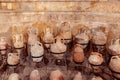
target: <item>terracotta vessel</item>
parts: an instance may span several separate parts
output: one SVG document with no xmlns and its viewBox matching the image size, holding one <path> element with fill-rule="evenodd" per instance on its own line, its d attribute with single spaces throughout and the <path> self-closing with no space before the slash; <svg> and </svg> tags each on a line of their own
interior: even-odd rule
<svg viewBox="0 0 120 80">
<path fill-rule="evenodd" d="M 13 43 L 15 48 L 20 48 L 24 47 L 24 43 L 23 34 L 15 34 L 11 37 L 13 37 Z"/>
<path fill-rule="evenodd" d="M 94 76 L 91 80 L 104 80 L 102 78 L 98 76 Z"/>
<path fill-rule="evenodd" d="M 120 53 L 120 39 L 116 39 L 115 41 L 112 40 L 110 47 L 109 45 L 110 54 L 113 55 L 119 55 Z"/>
<path fill-rule="evenodd" d="M 54 37 L 50 30 L 50 28 L 46 28 L 44 32 L 43 40 L 45 44 L 46 47 L 49 48 L 50 48 L 50 43 L 51 45 L 54 41 Z"/>
<path fill-rule="evenodd" d="M 28 30 L 28 44 L 30 45 L 34 43 L 34 42 L 38 40 L 38 29 L 34 27 L 29 27 Z"/>
<path fill-rule="evenodd" d="M 19 64 L 20 60 L 20 56 L 19 53 L 8 53 L 7 62 L 8 64 L 12 66 L 13 64 L 13 66 Z"/>
<path fill-rule="evenodd" d="M 67 22 L 63 22 L 61 26 L 60 33 L 59 31 L 60 37 L 61 35 L 63 40 L 64 38 L 64 43 L 69 43 L 70 42 L 72 38 L 72 34 L 70 24 Z"/>
<path fill-rule="evenodd" d="M 40 80 L 40 75 L 38 70 L 33 70 L 30 75 L 30 80 Z"/>
<path fill-rule="evenodd" d="M 1 53 L 2 55 L 6 54 L 7 50 L 6 50 L 8 46 L 8 44 L 6 40 L 6 37 L 0 37 L 0 49 L 2 50 Z"/>
<path fill-rule="evenodd" d="M 104 60 L 102 54 L 101 54 L 97 52 L 92 52 L 88 59 L 89 63 L 93 65 L 101 65 L 102 64 Z"/>
<path fill-rule="evenodd" d="M 102 45 L 106 44 L 107 38 L 105 33 L 101 31 L 97 30 L 95 30 L 94 32 L 93 30 L 92 38 L 92 42 L 97 45 Z"/>
<path fill-rule="evenodd" d="M 79 63 L 84 61 L 84 53 L 83 49 L 80 44 L 76 44 L 74 47 L 73 54 L 73 59 L 74 61 Z"/>
<path fill-rule="evenodd" d="M 66 53 L 67 48 L 65 44 L 61 42 L 61 37 L 57 36 L 56 38 L 56 42 L 52 44 L 51 43 L 50 51 L 55 54 L 52 54 L 56 57 L 60 58 L 61 56 L 62 58 L 64 54 L 65 51 Z M 62 52 L 63 54 L 61 54 Z M 60 53 L 60 54 L 59 55 L 59 53 Z"/>
<path fill-rule="evenodd" d="M 84 80 L 82 77 L 82 76 L 80 72 L 78 72 L 73 79 L 74 80 Z"/>
<path fill-rule="evenodd" d="M 119 72 L 120 74 L 120 56 L 112 56 L 110 60 L 109 66 L 111 70 L 115 72 Z"/>
<path fill-rule="evenodd" d="M 9 76 L 8 80 L 19 80 L 19 75 L 17 73 L 13 73 Z"/>
<path fill-rule="evenodd" d="M 50 74 L 50 80 L 64 80 L 63 77 L 63 75 L 61 71 L 59 70 L 54 70 L 56 71 L 52 71 Z"/>
<path fill-rule="evenodd" d="M 34 42 L 33 45 L 32 43 L 30 48 L 31 56 L 34 62 L 39 62 L 43 59 L 44 49 L 42 43 L 41 43 L 38 41 Z"/>
</svg>

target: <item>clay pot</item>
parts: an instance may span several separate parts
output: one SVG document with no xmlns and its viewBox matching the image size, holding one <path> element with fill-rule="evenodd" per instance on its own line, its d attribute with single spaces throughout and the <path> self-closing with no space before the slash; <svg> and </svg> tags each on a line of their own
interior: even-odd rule
<svg viewBox="0 0 120 80">
<path fill-rule="evenodd" d="M 30 80 L 40 80 L 40 75 L 38 70 L 33 70 L 30 75 Z"/>
<path fill-rule="evenodd" d="M 89 63 L 93 65 L 101 65 L 102 64 L 104 60 L 102 54 L 101 54 L 97 52 L 92 52 L 88 59 Z"/>
<path fill-rule="evenodd" d="M 56 71 L 52 71 L 50 74 L 50 80 L 64 80 L 63 77 L 63 75 L 61 71 L 59 70 L 54 70 Z"/>
<path fill-rule="evenodd" d="M 41 43 L 38 41 L 37 41 L 32 44 L 31 45 L 30 50 L 32 58 L 34 62 L 39 62 L 43 59 L 44 49 L 42 43 Z"/>
<path fill-rule="evenodd" d="M 63 57 L 65 51 L 66 52 L 67 48 L 65 44 L 61 42 L 61 37 L 59 36 L 56 37 L 56 42 L 52 44 L 51 44 L 50 50 L 52 53 L 54 53 L 53 55 L 56 57 L 60 58 L 59 57 Z M 63 54 L 61 54 L 62 52 Z M 56 53 L 56 54 L 55 54 Z M 59 53 L 60 53 L 60 54 Z"/>
<path fill-rule="evenodd" d="M 24 43 L 23 34 L 15 34 L 11 37 L 13 37 L 13 43 L 15 48 L 20 48 L 24 47 Z"/>
<path fill-rule="evenodd" d="M 13 73 L 9 76 L 8 80 L 19 80 L 19 75 L 17 73 Z"/>
<path fill-rule="evenodd" d="M 70 24 L 68 22 L 64 22 L 61 24 L 61 28 L 59 33 L 61 37 L 62 35 L 62 39 L 64 40 L 64 43 L 68 43 L 71 42 L 72 36 Z"/>
<path fill-rule="evenodd" d="M 82 76 L 80 72 L 78 72 L 75 76 L 73 80 L 83 80 Z"/>
<path fill-rule="evenodd" d="M 110 44 L 109 49 L 111 53 L 109 54 L 114 55 L 119 55 L 120 53 L 120 39 L 116 39 L 114 42 L 112 39 L 111 46 Z"/>
<path fill-rule="evenodd" d="M 14 65 L 12 66 L 19 64 L 20 60 L 20 56 L 19 53 L 8 53 L 7 62 L 9 65 Z"/>
<path fill-rule="evenodd" d="M 120 55 L 118 56 L 112 56 L 110 60 L 109 66 L 112 71 L 116 72 L 120 72 Z"/>
<path fill-rule="evenodd" d="M 28 30 L 28 44 L 30 45 L 34 43 L 34 42 L 38 40 L 38 29 L 34 27 L 29 27 Z"/>
<path fill-rule="evenodd" d="M 106 34 L 101 31 L 97 30 L 95 30 L 94 32 L 93 30 L 92 41 L 93 43 L 97 45 L 102 45 L 106 44 L 107 39 Z"/>
<path fill-rule="evenodd" d="M 94 76 L 91 80 L 104 80 L 102 78 L 98 76 Z"/>
<path fill-rule="evenodd" d="M 54 37 L 50 30 L 50 28 L 46 28 L 44 32 L 43 40 L 44 42 L 46 47 L 49 48 L 50 48 L 50 44 L 54 42 Z M 48 44 L 47 45 L 47 43 L 48 43 Z"/>
<path fill-rule="evenodd" d="M 7 40 L 6 42 L 6 37 L 0 37 L 0 49 L 2 50 L 1 53 L 2 55 L 6 54 L 6 51 L 8 51 L 3 49 L 7 49 L 8 45 Z"/>
<path fill-rule="evenodd" d="M 73 54 L 73 60 L 78 63 L 79 63 L 84 61 L 84 53 L 83 49 L 82 49 L 80 44 L 76 44 L 74 47 Z"/>
<path fill-rule="evenodd" d="M 83 44 L 88 44 L 90 39 L 88 35 L 86 33 L 82 33 L 77 35 L 76 34 L 75 39 L 76 43 Z M 88 45 L 85 45 L 81 47 L 85 48 L 88 47 L 86 46 Z"/>
<path fill-rule="evenodd" d="M 115 78 L 120 79 L 120 74 L 118 73 L 112 72 L 112 74 Z"/>
</svg>

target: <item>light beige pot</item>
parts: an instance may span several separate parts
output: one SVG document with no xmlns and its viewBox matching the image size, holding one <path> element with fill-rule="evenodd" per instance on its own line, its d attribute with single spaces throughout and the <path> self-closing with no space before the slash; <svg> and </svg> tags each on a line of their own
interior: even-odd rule
<svg viewBox="0 0 120 80">
<path fill-rule="evenodd" d="M 30 80 L 40 80 L 40 74 L 38 70 L 33 70 L 30 74 Z"/>
<path fill-rule="evenodd" d="M 120 39 L 116 39 L 114 42 L 112 39 L 111 43 L 109 47 L 109 49 L 111 53 L 109 54 L 114 55 L 120 55 Z"/>
<path fill-rule="evenodd" d="M 18 53 L 8 53 L 7 62 L 9 65 L 15 65 L 19 64 L 20 60 L 20 54 Z"/>
<path fill-rule="evenodd" d="M 73 54 L 73 59 L 75 62 L 79 62 L 79 63 L 84 61 L 84 53 L 83 49 L 80 44 L 76 44 L 74 47 Z"/>
<path fill-rule="evenodd" d="M 102 78 L 98 76 L 94 76 L 91 80 L 104 80 Z"/>
<path fill-rule="evenodd" d="M 120 55 L 118 56 L 112 56 L 110 60 L 109 66 L 111 70 L 116 72 L 120 72 Z"/>
<path fill-rule="evenodd" d="M 8 80 L 19 80 L 19 75 L 17 73 L 13 73 L 9 76 Z"/>
<path fill-rule="evenodd" d="M 38 41 L 36 41 L 36 42 L 32 44 L 30 48 L 31 56 L 34 56 L 32 58 L 34 62 L 38 62 L 42 61 L 44 52 L 44 49 L 42 43 L 41 43 Z M 34 57 L 38 57 L 39 58 L 34 58 Z M 40 56 L 42 57 L 39 57 Z"/>
<path fill-rule="evenodd" d="M 78 72 L 73 79 L 74 80 L 84 80 L 80 72 Z"/>
<path fill-rule="evenodd" d="M 54 37 L 50 30 L 50 28 L 46 28 L 44 32 L 43 41 L 46 43 L 53 43 L 54 41 Z M 44 45 L 48 48 L 50 48 L 50 44 L 46 44 Z"/>
<path fill-rule="evenodd" d="M 90 64 L 97 65 L 101 65 L 102 64 L 104 60 L 102 54 L 101 54 L 97 52 L 92 52 L 89 57 L 88 60 Z"/>
<path fill-rule="evenodd" d="M 13 37 L 13 43 L 15 48 L 20 48 L 24 47 L 24 43 L 23 34 L 15 34 L 11 37 Z"/>
<path fill-rule="evenodd" d="M 67 48 L 65 44 L 61 42 L 61 37 L 57 36 L 59 37 L 56 37 L 56 42 L 52 44 L 51 43 L 50 51 L 54 53 L 57 53 L 52 55 L 55 55 L 53 56 L 60 58 L 58 57 L 63 57 L 64 54 L 63 52 L 66 52 Z M 63 53 L 63 54 L 57 54 L 58 53 Z"/>
</svg>

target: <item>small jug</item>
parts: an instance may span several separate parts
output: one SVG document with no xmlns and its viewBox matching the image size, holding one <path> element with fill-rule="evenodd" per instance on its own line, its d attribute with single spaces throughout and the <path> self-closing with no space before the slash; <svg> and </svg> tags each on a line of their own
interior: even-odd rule
<svg viewBox="0 0 120 80">
<path fill-rule="evenodd" d="M 19 75 L 17 73 L 13 73 L 9 76 L 8 80 L 19 80 Z"/>
<path fill-rule="evenodd" d="M 56 42 L 52 44 L 51 43 L 50 51 L 55 54 L 53 54 L 54 56 L 60 58 L 58 57 L 63 57 L 64 53 L 65 51 L 66 53 L 67 48 L 65 44 L 61 42 L 61 37 L 59 36 L 56 37 Z"/>
<path fill-rule="evenodd" d="M 120 53 L 120 39 L 116 39 L 115 41 L 113 40 L 111 41 L 111 45 L 109 47 L 110 52 L 111 50 L 111 55 L 119 55 Z"/>
<path fill-rule="evenodd" d="M 13 43 L 15 48 L 23 48 L 24 47 L 24 43 L 23 34 L 14 34 L 13 37 Z"/>
<path fill-rule="evenodd" d="M 38 42 L 40 41 L 35 41 L 31 46 L 30 48 L 31 56 L 34 62 L 39 62 L 43 59 L 44 49 L 42 43 Z"/>
<path fill-rule="evenodd" d="M 93 65 L 101 65 L 102 64 L 104 60 L 102 54 L 101 54 L 97 52 L 92 52 L 88 59 L 89 63 Z"/>
<path fill-rule="evenodd" d="M 20 62 L 20 57 L 19 53 L 8 53 L 7 62 L 10 66 L 15 66 L 19 64 Z"/>
<path fill-rule="evenodd" d="M 119 68 L 120 64 L 120 55 L 116 56 L 112 56 L 110 60 L 109 66 L 111 70 L 115 72 L 119 72 L 120 74 L 120 66 Z"/>
<path fill-rule="evenodd" d="M 30 74 L 30 80 L 40 80 L 40 74 L 38 70 L 33 70 Z"/>
<path fill-rule="evenodd" d="M 50 30 L 50 28 L 46 28 L 44 32 L 43 40 L 44 42 L 46 47 L 49 48 L 50 48 L 50 44 L 52 44 L 54 40 L 54 37 Z"/>
<path fill-rule="evenodd" d="M 56 71 L 52 71 L 50 74 L 50 80 L 64 80 L 63 77 L 63 75 L 61 71 L 59 70 L 54 70 Z"/>
</svg>

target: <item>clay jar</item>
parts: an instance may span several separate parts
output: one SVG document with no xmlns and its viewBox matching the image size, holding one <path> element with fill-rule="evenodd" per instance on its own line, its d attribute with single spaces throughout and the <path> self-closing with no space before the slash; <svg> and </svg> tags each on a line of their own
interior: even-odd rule
<svg viewBox="0 0 120 80">
<path fill-rule="evenodd" d="M 29 27 L 28 30 L 28 44 L 30 45 L 34 43 L 34 42 L 38 40 L 38 29 L 34 27 Z"/>
<path fill-rule="evenodd" d="M 11 37 L 13 37 L 13 43 L 15 48 L 20 48 L 24 47 L 24 43 L 23 34 L 15 34 Z"/>
<path fill-rule="evenodd" d="M 51 43 L 50 51 L 54 54 L 52 55 L 58 58 L 62 58 L 64 56 L 64 52 L 66 52 L 67 48 L 65 44 L 61 42 L 61 37 L 59 36 L 56 37 L 56 42 L 52 44 Z"/>
<path fill-rule="evenodd" d="M 32 43 L 30 48 L 31 56 L 34 62 L 39 62 L 43 59 L 44 49 L 42 43 L 38 42 L 40 41 L 35 41 L 33 44 Z"/>
<path fill-rule="evenodd" d="M 93 31 L 92 40 L 93 43 L 97 45 L 102 45 L 106 44 L 107 39 L 106 34 L 101 31 L 97 30 L 95 31 Z"/>
<path fill-rule="evenodd" d="M 9 76 L 8 80 L 19 80 L 19 75 L 17 73 L 13 73 Z"/>
<path fill-rule="evenodd" d="M 63 77 L 63 75 L 61 71 L 59 70 L 54 70 L 56 71 L 52 71 L 50 74 L 50 80 L 64 80 Z"/>
<path fill-rule="evenodd" d="M 68 43 L 71 42 L 72 36 L 70 24 L 68 22 L 64 22 L 61 24 L 61 28 L 59 33 L 61 37 L 62 35 L 62 39 L 64 40 L 64 43 Z"/>
<path fill-rule="evenodd" d="M 6 37 L 0 37 L 0 49 L 2 50 L 1 53 L 2 55 L 6 54 L 7 50 L 6 50 L 8 46 L 8 44 L 6 40 Z"/>
<path fill-rule="evenodd" d="M 80 44 L 76 44 L 74 47 L 73 54 L 73 60 L 78 63 L 80 63 L 84 61 L 84 52 Z"/>
<path fill-rule="evenodd" d="M 33 70 L 30 75 L 30 80 L 40 80 L 40 75 L 38 70 Z"/>
<path fill-rule="evenodd" d="M 89 43 L 90 38 L 89 37 L 86 33 L 82 33 L 75 36 L 75 42 L 81 44 L 86 44 L 81 47 L 86 48 L 88 43 Z"/>
<path fill-rule="evenodd" d="M 120 39 L 115 39 L 117 40 L 112 40 L 110 46 L 109 45 L 110 54 L 113 55 L 119 55 L 120 53 Z"/>
<path fill-rule="evenodd" d="M 50 30 L 50 28 L 46 28 L 44 32 L 43 40 L 44 42 L 46 47 L 49 48 L 50 48 L 50 44 L 52 44 L 54 40 L 54 37 Z"/>
<path fill-rule="evenodd" d="M 15 65 L 19 64 L 20 60 L 20 56 L 19 53 L 8 53 L 7 62 L 10 66 L 17 66 Z"/>
<path fill-rule="evenodd" d="M 120 73 L 120 55 L 118 56 L 112 56 L 110 60 L 109 66 L 112 71 Z"/>
<path fill-rule="evenodd" d="M 92 52 L 89 57 L 88 60 L 90 64 L 95 65 L 101 65 L 102 64 L 104 60 L 102 54 L 101 54 L 97 52 Z"/>
</svg>

